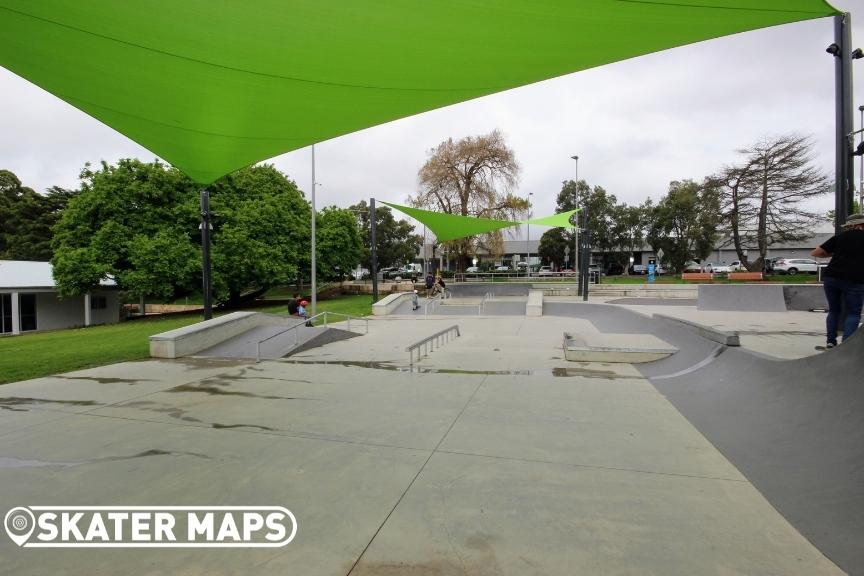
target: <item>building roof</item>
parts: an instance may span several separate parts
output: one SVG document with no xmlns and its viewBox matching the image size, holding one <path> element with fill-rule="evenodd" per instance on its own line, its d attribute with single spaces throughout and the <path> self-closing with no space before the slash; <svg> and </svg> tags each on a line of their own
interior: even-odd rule
<svg viewBox="0 0 864 576">
<path fill-rule="evenodd" d="M 53 269 L 50 262 L 4 260 L 0 260 L 0 289 L 29 288 L 56 288 L 53 276 Z M 100 286 L 117 286 L 113 279 L 105 279 L 100 282 Z"/>
</svg>

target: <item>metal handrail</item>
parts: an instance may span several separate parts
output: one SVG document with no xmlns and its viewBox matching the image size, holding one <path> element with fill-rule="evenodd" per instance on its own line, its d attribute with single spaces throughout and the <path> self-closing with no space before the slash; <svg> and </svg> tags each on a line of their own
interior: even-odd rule
<svg viewBox="0 0 864 576">
<path fill-rule="evenodd" d="M 430 306 L 434 310 L 435 307 L 439 305 L 443 299 L 443 295 L 441 296 L 436 296 L 428 300 L 424 305 L 424 318 L 428 317 Z"/>
<path fill-rule="evenodd" d="M 309 317 L 287 328 L 260 340 L 256 344 L 256 363 L 260 362 L 260 357 L 261 344 L 265 342 L 292 330 L 296 330 L 302 326 L 304 326 L 316 319 L 323 316 L 324 320 L 324 327 L 328 326 L 328 314 L 348 318 L 348 324 L 347 329 L 351 331 L 351 319 L 360 320 L 365 320 L 365 333 L 368 334 L 368 318 L 358 317 L 340 313 L 324 311 L 311 317 Z M 299 346 L 299 330 L 295 332 L 295 340 L 294 347 Z"/>
<path fill-rule="evenodd" d="M 414 350 L 417 350 L 417 357 L 418 361 L 421 359 L 420 348 L 422 346 L 424 350 L 424 355 L 428 355 L 430 351 L 434 351 L 436 342 L 439 346 L 446 341 L 455 332 L 456 337 L 462 337 L 458 325 L 454 325 L 437 332 L 407 347 L 406 350 L 409 354 L 409 365 L 413 367 L 414 359 Z"/>
</svg>

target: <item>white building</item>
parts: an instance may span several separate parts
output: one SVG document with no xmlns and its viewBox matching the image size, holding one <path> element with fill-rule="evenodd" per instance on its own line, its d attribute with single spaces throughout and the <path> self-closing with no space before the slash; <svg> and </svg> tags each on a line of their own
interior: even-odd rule
<svg viewBox="0 0 864 576">
<path fill-rule="evenodd" d="M 53 278 L 52 265 L 48 262 L 37 262 L 0 260 L 0 334 L 19 334 L 23 332 L 60 329 L 100 324 L 117 323 L 120 318 L 119 295 L 112 280 L 105 281 L 83 296 L 60 297 Z"/>
</svg>

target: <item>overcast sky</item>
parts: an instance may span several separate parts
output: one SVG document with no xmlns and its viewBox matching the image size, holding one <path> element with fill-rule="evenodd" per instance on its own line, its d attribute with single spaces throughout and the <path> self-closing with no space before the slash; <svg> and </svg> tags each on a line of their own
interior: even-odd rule
<svg viewBox="0 0 864 576">
<path fill-rule="evenodd" d="M 834 61 L 824 50 L 833 40 L 833 19 L 827 18 L 736 35 L 640 57 L 471 101 L 382 125 L 316 145 L 317 205 L 347 206 L 369 196 L 402 204 L 416 189 L 416 176 L 430 149 L 449 137 L 458 138 L 501 129 L 522 167 L 519 194 L 533 193 L 534 215 L 551 215 L 562 180 L 575 178 L 576 163 L 569 157 L 579 155 L 578 176 L 632 204 L 664 195 L 670 181 L 688 178 L 698 180 L 738 158 L 735 151 L 766 136 L 795 132 L 813 136 L 817 162 L 832 179 L 834 171 Z M 83 163 L 113 162 L 127 156 L 153 161 L 153 154 L 81 112 L 0 67 L 0 166 L 17 174 L 24 184 L 41 192 L 53 185 L 76 188 Z M 310 184 L 310 155 L 308 147 L 270 160 L 308 192 Z M 856 129 L 861 121 L 857 107 L 864 104 L 864 59 L 852 63 L 857 82 L 854 98 Z M 853 15 L 853 47 L 864 46 L 864 11 Z M 833 0 L 833 6 L 850 11 L 862 5 L 862 0 Z M 824 211 L 833 207 L 833 197 L 826 197 L 815 205 Z"/>
</svg>

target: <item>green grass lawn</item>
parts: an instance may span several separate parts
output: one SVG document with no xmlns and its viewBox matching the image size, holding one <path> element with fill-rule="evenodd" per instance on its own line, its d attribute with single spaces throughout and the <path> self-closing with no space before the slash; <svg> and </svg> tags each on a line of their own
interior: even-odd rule
<svg viewBox="0 0 864 576">
<path fill-rule="evenodd" d="M 119 362 L 149 358 L 149 336 L 191 324 L 201 320 L 200 316 L 181 316 L 170 318 L 159 318 L 128 321 L 113 325 L 55 331 L 0 338 L 0 384 Z M 366 295 L 359 295 L 318 302 L 318 312 L 329 311 L 358 316 L 371 315 L 371 298 Z M 256 310 L 287 315 L 287 308 L 283 305 Z"/>
</svg>

